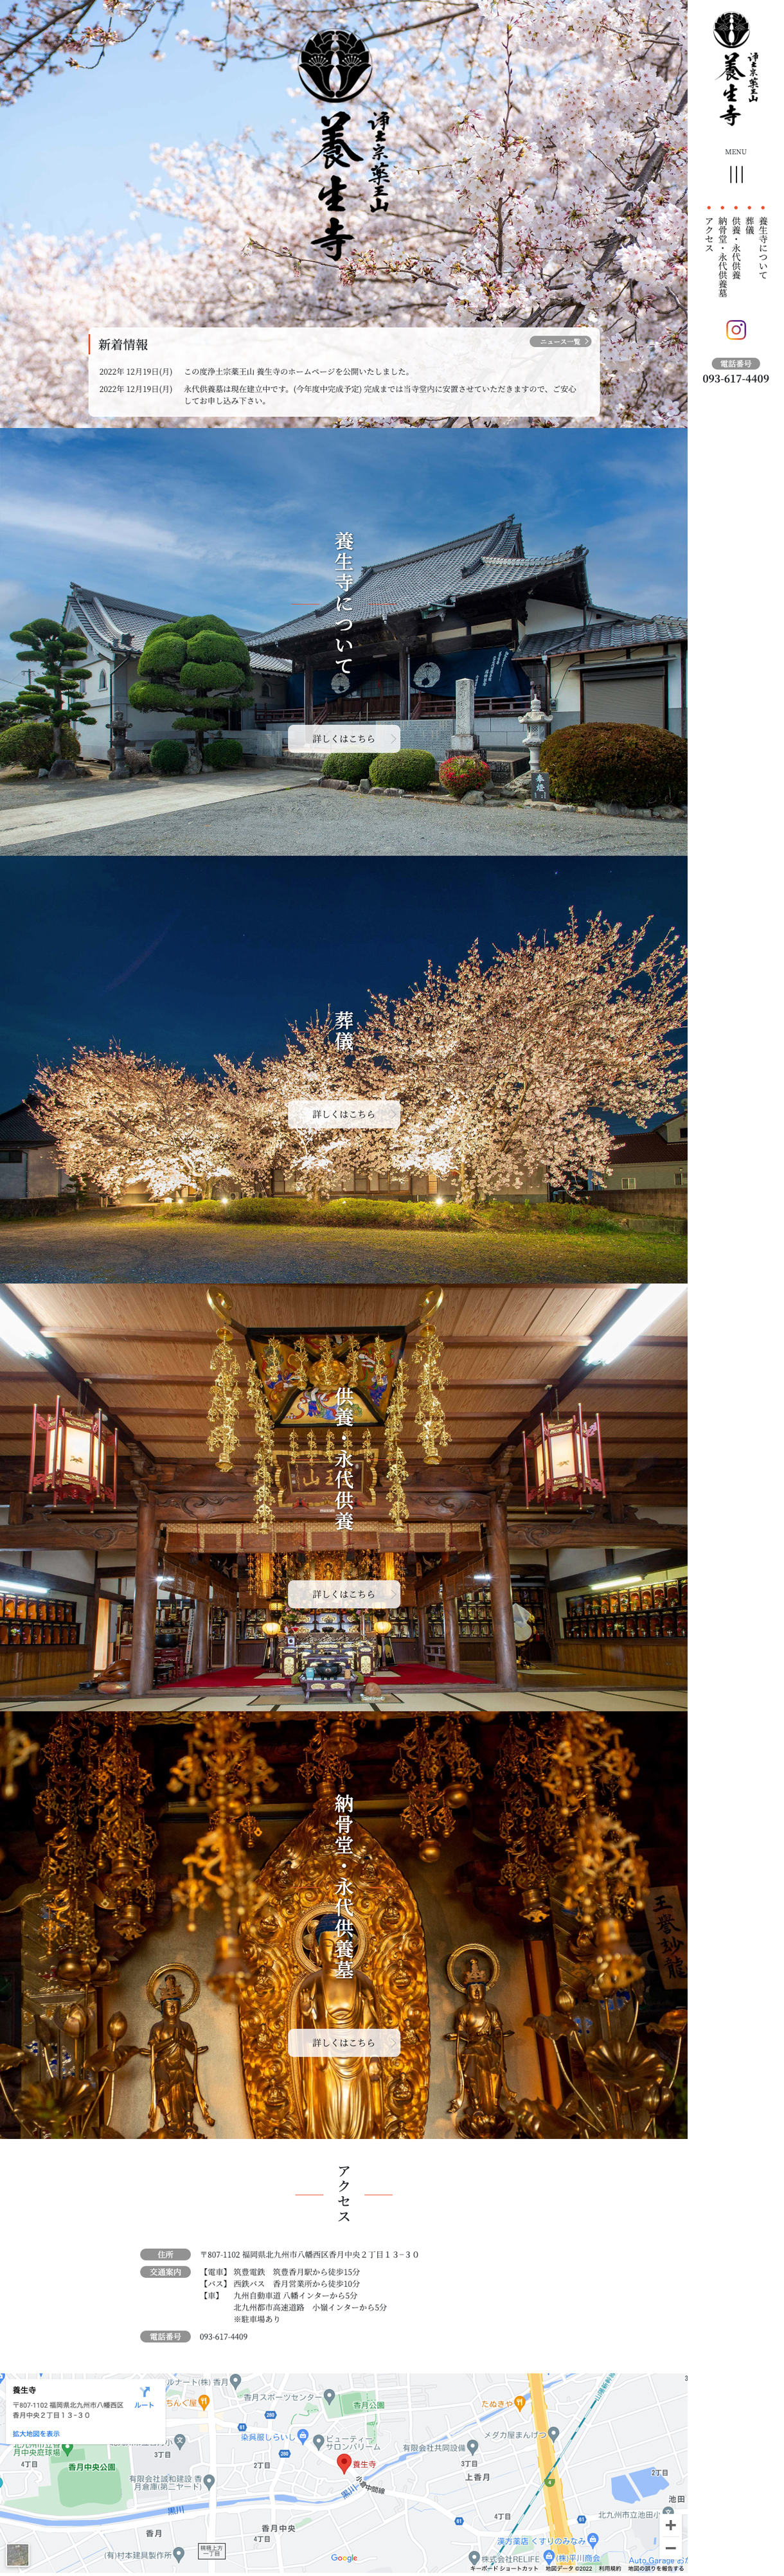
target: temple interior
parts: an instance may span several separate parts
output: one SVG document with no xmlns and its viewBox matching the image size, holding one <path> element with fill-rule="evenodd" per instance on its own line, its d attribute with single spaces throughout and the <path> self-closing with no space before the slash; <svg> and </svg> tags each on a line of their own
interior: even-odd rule
<svg viewBox="0 0 784 2576">
<path fill-rule="evenodd" d="M 323 1698 L 399 1709 L 513 1707 L 683 1708 L 687 1660 L 686 1293 L 672 1289 L 651 1319 L 637 1293 L 612 1286 L 401 1288 L 105 1286 L 93 1283 L 5 1290 L 0 1383 L 0 1682 L 4 1698 L 51 1710 L 91 1694 L 150 1706 L 314 1704 Z"/>
<path fill-rule="evenodd" d="M 616 1722 L 597 1712 L 471 1717 L 297 1710 L 268 1715 L 203 1710 L 188 1721 L 163 1708 L 143 1715 L 94 1706 L 14 1724 L 14 1797 L 5 1805 L 0 1873 L 0 2082 L 4 2137 L 492 2138 L 682 2135 L 685 2116 L 681 2055 L 686 2005 L 685 1718 L 645 1713 Z"/>
</svg>

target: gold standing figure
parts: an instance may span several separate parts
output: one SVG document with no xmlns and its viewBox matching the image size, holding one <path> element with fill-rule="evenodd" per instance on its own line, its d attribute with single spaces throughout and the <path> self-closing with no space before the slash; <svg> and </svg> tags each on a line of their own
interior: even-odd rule
<svg viewBox="0 0 784 2576">
<path fill-rule="evenodd" d="M 465 1998 L 454 2025 L 457 2084 L 451 2109 L 461 2135 L 475 2137 L 508 2136 L 515 2124 L 517 2104 L 508 2087 L 504 2042 L 506 2035 L 499 2012 L 487 2002 L 487 1989 L 499 1976 L 499 1964 L 495 1954 L 483 1947 L 470 1952 L 467 1968 L 462 1976 L 455 1975 L 455 1962 L 466 1954 L 462 1948 L 452 1952 L 446 1968 L 451 1982 Z"/>
<path fill-rule="evenodd" d="M 350 2055 L 293 2058 L 290 2064 L 303 2137 L 336 2139 L 377 2138 L 385 2134 L 382 2063 L 379 2059 Z M 305 1932 L 305 1945 L 313 1959 L 313 1969 L 300 1978 L 291 1996 L 289 2027 L 294 2031 L 336 2033 L 380 2027 L 379 2009 L 372 1980 L 360 1971 L 355 1957 L 361 1942 L 353 1925 L 355 1960 L 347 1974 L 339 1964 L 339 1915 L 331 1913 L 320 1916 Z"/>
<path fill-rule="evenodd" d="M 198 2083 L 198 2057 L 208 2051 L 199 2046 L 190 2023 L 182 2020 L 183 1989 L 179 1983 L 177 1971 L 191 1979 L 190 2007 L 197 2000 L 200 1989 L 198 1977 L 182 1962 L 153 1973 L 147 1984 L 148 2001 L 159 2006 L 160 2018 L 151 2028 L 148 2044 L 151 2070 L 151 2099 L 146 2137 L 200 2137 L 194 2117 L 197 2106 L 208 2128 L 215 2125 Z M 160 2114 L 162 2127 L 155 2125 Z"/>
</svg>

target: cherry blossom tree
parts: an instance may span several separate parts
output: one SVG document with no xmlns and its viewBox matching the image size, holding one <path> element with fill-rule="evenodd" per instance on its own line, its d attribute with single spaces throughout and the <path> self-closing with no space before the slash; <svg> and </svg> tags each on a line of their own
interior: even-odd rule
<svg viewBox="0 0 784 2576">
<path fill-rule="evenodd" d="M 441 322 L 602 327 L 602 423 L 671 425 L 685 412 L 685 14 L 682 0 L 569 0 L 477 0 L 477 6 L 409 16 L 402 6 L 380 13 L 373 88 L 354 110 L 358 143 L 367 102 L 388 107 L 388 210 L 374 213 L 369 182 L 353 172 L 347 250 L 338 263 L 312 248 L 319 218 L 313 165 L 322 139 L 317 119 L 262 159 L 247 133 L 236 142 L 154 150 L 159 179 L 139 206 L 183 226 L 182 247 L 173 255 L 157 237 L 139 244 L 54 243 L 26 234 L 5 254 L 0 291 L 10 321 L 9 419 L 87 418 L 83 334 L 99 300 L 105 319 L 200 326 L 318 321 Z M 252 63 L 297 46 L 312 26 L 299 4 L 272 17 L 267 0 L 232 0 L 222 36 L 197 41 L 220 62 L 235 54 Z"/>
<path fill-rule="evenodd" d="M 461 1196 L 473 1199 L 527 1186 L 541 1173 L 553 1186 L 610 1173 L 612 1140 L 610 1116 L 625 1115 L 640 1125 L 672 1113 L 683 1092 L 682 1037 L 686 1013 L 685 956 L 673 932 L 644 953 L 647 922 L 627 937 L 598 914 L 582 936 L 572 912 L 568 927 L 553 939 L 521 939 L 513 951 L 498 951 L 483 971 L 477 942 L 451 978 L 430 965 L 424 983 L 398 1003 L 379 995 L 357 1036 L 356 1059 L 360 1091 L 366 1064 L 401 1105 L 401 1131 L 392 1166 L 403 1155 L 415 1166 L 457 1171 Z"/>
<path fill-rule="evenodd" d="M 155 1201 L 175 1197 L 195 1184 L 202 1187 L 221 1170 L 220 1138 L 214 1127 L 211 1087 L 180 1069 L 111 1046 L 108 1052 L 77 1046 L 68 1065 L 38 1070 L 35 1092 L 49 1132 L 53 1135 L 63 1169 L 89 1181 L 109 1198 L 118 1198 L 129 1185 L 144 1184 Z"/>
<path fill-rule="evenodd" d="M 451 977 L 429 965 L 424 981 L 399 1001 L 373 995 L 367 1020 L 356 1031 L 353 1058 L 337 1050 L 331 1011 L 290 1032 L 283 1053 L 256 1065 L 217 1056 L 218 1073 L 202 1084 L 184 1072 L 113 1048 L 106 1054 L 79 1047 L 69 1066 L 38 1074 L 40 1109 L 65 1164 L 116 1197 L 131 1181 L 143 1181 L 157 1200 L 225 1176 L 247 1191 L 269 1194 L 276 1163 L 316 1195 L 352 1189 L 354 1171 L 371 1172 L 379 1161 L 378 1131 L 296 1131 L 287 1122 L 291 1099 L 397 1098 L 401 1105 L 400 1129 L 384 1132 L 383 1159 L 396 1174 L 429 1170 L 458 1176 L 460 1196 L 471 1201 L 532 1185 L 542 1175 L 555 1186 L 610 1174 L 613 1117 L 622 1116 L 642 1127 L 673 1112 L 683 1095 L 682 1032 L 686 1014 L 685 955 L 673 932 L 646 950 L 647 922 L 627 936 L 598 914 L 582 936 L 573 915 L 555 939 L 523 939 L 483 967 L 476 942 Z"/>
</svg>

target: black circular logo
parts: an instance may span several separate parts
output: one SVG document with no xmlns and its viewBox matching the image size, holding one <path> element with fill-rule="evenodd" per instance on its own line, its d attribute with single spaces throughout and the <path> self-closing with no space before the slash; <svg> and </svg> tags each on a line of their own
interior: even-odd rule
<svg viewBox="0 0 784 2576">
<path fill-rule="evenodd" d="M 366 87 L 372 75 L 372 60 L 364 43 L 353 33 L 344 29 L 319 34 L 310 39 L 299 57 L 298 74 L 300 81 L 311 96 L 337 102 L 359 95 Z"/>
</svg>

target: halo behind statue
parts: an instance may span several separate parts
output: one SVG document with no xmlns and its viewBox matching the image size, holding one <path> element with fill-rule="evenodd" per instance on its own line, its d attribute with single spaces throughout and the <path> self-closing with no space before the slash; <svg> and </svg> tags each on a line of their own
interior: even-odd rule
<svg viewBox="0 0 784 2576">
<path fill-rule="evenodd" d="M 331 1915 L 337 1917 L 340 1908 L 321 1907 L 310 1909 L 300 1916 L 294 1927 L 292 1938 L 295 1956 L 303 1968 L 312 1971 L 316 1965 L 316 1931 L 318 1924 Z M 342 1917 L 350 1921 L 355 1940 L 353 1959 L 353 1968 L 358 1969 L 367 1953 L 367 1929 L 354 1915 Z"/>
<path fill-rule="evenodd" d="M 472 1943 L 461 1945 L 453 1950 L 447 1962 L 447 1975 L 456 1991 L 463 1993 L 469 1977 L 471 1963 L 476 1963 L 477 1970 L 484 1984 L 492 1988 L 500 1973 L 499 1961 L 495 1953 L 485 1944 Z M 465 1957 L 470 1963 L 461 1977 L 453 1973 L 455 1961 Z M 492 1973 L 486 1977 L 480 1965 L 481 1961 L 490 1962 Z"/>
<path fill-rule="evenodd" d="M 148 1980 L 146 1989 L 148 2000 L 151 2005 L 157 2005 L 160 2010 L 161 1999 L 156 1990 L 161 1980 L 170 1977 L 176 1978 L 183 1975 L 190 1980 L 192 1990 L 189 1998 L 184 1998 L 189 2010 L 198 1999 L 200 1991 L 200 1982 L 194 1971 L 182 1961 L 176 1961 L 154 1971 Z"/>
</svg>

